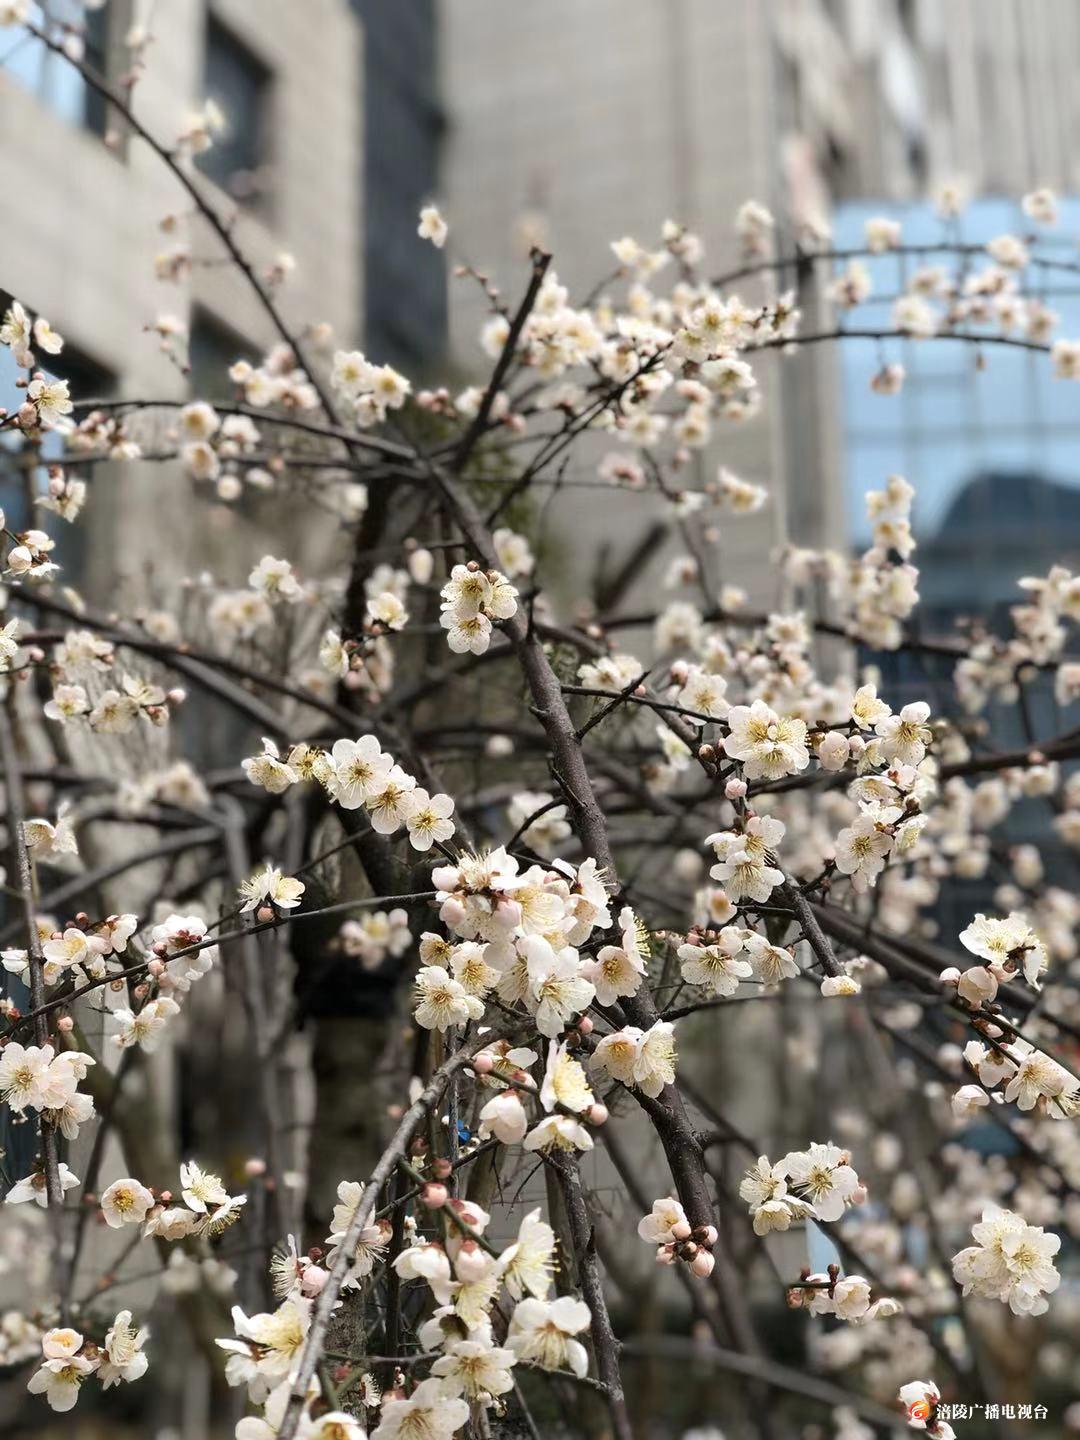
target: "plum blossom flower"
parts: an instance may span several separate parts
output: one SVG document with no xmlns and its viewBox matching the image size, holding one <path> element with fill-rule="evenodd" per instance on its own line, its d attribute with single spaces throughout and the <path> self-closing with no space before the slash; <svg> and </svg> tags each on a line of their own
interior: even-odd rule
<svg viewBox="0 0 1080 1440">
<path fill-rule="evenodd" d="M 469 1405 L 465 1399 L 450 1394 L 444 1380 L 436 1375 L 418 1384 L 407 1399 L 388 1397 L 383 1401 L 380 1413 L 380 1423 L 372 1433 L 371 1440 L 418 1440 L 448 1440 L 469 1419 Z"/>
<path fill-rule="evenodd" d="M 298 774 L 282 759 L 277 746 L 271 739 L 263 737 L 263 752 L 258 756 L 242 759 L 241 766 L 250 782 L 265 789 L 272 794 L 280 794 L 299 781 Z"/>
<path fill-rule="evenodd" d="M 677 955 L 681 963 L 682 978 L 689 984 L 701 986 L 717 996 L 729 996 L 735 993 L 741 980 L 750 978 L 753 974 L 753 967 L 747 960 L 738 958 L 744 949 L 744 932 L 737 926 L 725 926 L 711 944 L 686 943 L 678 947 Z"/>
<path fill-rule="evenodd" d="M 548 1370 L 570 1369 L 578 1377 L 586 1376 L 588 1369 L 588 1357 L 584 1346 L 573 1337 L 588 1328 L 592 1319 L 586 1304 L 567 1295 L 550 1302 L 532 1297 L 519 1301 L 512 1315 L 506 1343 L 520 1361 L 532 1362 Z"/>
<path fill-rule="evenodd" d="M 406 826 L 411 846 L 421 852 L 427 852 L 437 842 L 445 842 L 454 834 L 455 826 L 450 818 L 454 810 L 454 800 L 448 795 L 440 793 L 432 796 L 423 788 L 418 786 L 409 792 L 405 802 Z"/>
<path fill-rule="evenodd" d="M 844 829 L 838 835 L 835 848 L 835 863 L 838 871 L 851 877 L 852 885 L 857 893 L 863 893 L 876 884 L 877 877 L 885 867 L 886 859 L 894 844 L 894 836 L 873 814 L 863 813 L 854 819 L 851 826 Z"/>
<path fill-rule="evenodd" d="M 813 1207 L 818 1217 L 827 1222 L 839 1220 L 859 1185 L 859 1177 L 850 1164 L 848 1155 L 832 1143 L 814 1143 L 805 1151 L 788 1152 L 779 1163 L 778 1168 Z"/>
<path fill-rule="evenodd" d="M 477 1020 L 484 1014 L 483 1002 L 471 994 L 441 966 L 425 966 L 417 972 L 415 987 L 417 1004 L 414 1014 L 415 1021 L 426 1029 L 437 1029 L 444 1033 L 450 1026 L 465 1025 L 470 1020 Z"/>
<path fill-rule="evenodd" d="M 889 714 L 874 723 L 875 733 L 882 738 L 882 754 L 891 762 L 915 766 L 921 762 L 932 739 L 932 733 L 926 724 L 930 714 L 930 705 L 920 701 L 905 705 L 897 715 Z"/>
<path fill-rule="evenodd" d="M 423 239 L 429 240 L 436 248 L 441 249 L 445 244 L 449 231 L 447 223 L 435 205 L 427 205 L 421 209 L 417 234 Z"/>
<path fill-rule="evenodd" d="M 688 1239 L 691 1233 L 691 1228 L 682 1205 L 679 1201 L 669 1197 L 654 1200 L 651 1212 L 638 1222 L 637 1233 L 642 1240 L 657 1245 L 664 1245 L 674 1241 Z"/>
<path fill-rule="evenodd" d="M 778 779 L 805 769 L 809 763 L 809 753 L 806 743 L 806 724 L 795 717 L 782 717 L 762 700 L 757 700 L 750 706 L 741 705 L 731 708 L 728 717 L 730 732 L 724 741 L 724 750 L 728 756 L 743 763 L 746 779 Z"/>
<path fill-rule="evenodd" d="M 154 1203 L 154 1197 L 148 1189 L 135 1179 L 127 1178 L 114 1181 L 101 1195 L 101 1210 L 106 1223 L 110 1228 L 120 1228 L 128 1224 L 141 1224 Z"/>
<path fill-rule="evenodd" d="M 5 1204 L 17 1204 L 32 1201 L 42 1208 L 46 1208 L 49 1204 L 45 1174 L 43 1170 L 36 1170 L 12 1186 L 5 1197 Z M 62 1193 L 75 1188 L 81 1183 L 64 1162 L 59 1163 L 59 1174 Z"/>
<path fill-rule="evenodd" d="M 267 903 L 280 910 L 292 909 L 299 905 L 306 888 L 304 882 L 283 874 L 281 870 L 268 865 L 241 885 L 240 893 L 246 899 L 240 913 L 246 913 L 257 909 L 260 905 Z"/>
<path fill-rule="evenodd" d="M 148 1336 L 146 1328 L 136 1331 L 132 1325 L 132 1311 L 124 1310 L 117 1314 L 106 1335 L 105 1344 L 105 1357 L 100 1366 L 98 1374 L 104 1389 L 121 1382 L 130 1383 L 144 1375 L 148 1367 L 148 1360 L 143 1348 Z"/>
</svg>

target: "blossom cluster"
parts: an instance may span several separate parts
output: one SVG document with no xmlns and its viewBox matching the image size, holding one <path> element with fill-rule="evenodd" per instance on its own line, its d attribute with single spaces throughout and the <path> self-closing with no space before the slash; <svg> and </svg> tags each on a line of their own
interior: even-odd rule
<svg viewBox="0 0 1080 1440">
<path fill-rule="evenodd" d="M 1028 1223 L 1017 1213 L 992 1205 L 984 1210 L 981 1221 L 971 1228 L 975 1245 L 959 1252 L 952 1260 L 953 1275 L 965 1292 L 1002 1301 L 1017 1315 L 1041 1315 L 1048 1309 L 1047 1295 L 1056 1291 L 1061 1278 L 1052 1261 L 1061 1246 L 1060 1237 Z"/>
<path fill-rule="evenodd" d="M 41 1336 L 41 1359 L 39 1368 L 31 1377 L 28 1388 L 31 1393 L 44 1395 L 51 1408 L 57 1412 L 68 1412 L 77 1403 L 81 1386 L 93 1374 L 106 1390 L 116 1384 L 134 1382 L 146 1373 L 148 1361 L 143 1348 L 148 1338 L 148 1330 L 133 1328 L 131 1310 L 123 1310 L 116 1315 L 100 1345 L 86 1338 L 82 1333 L 67 1326 L 49 1329 Z"/>
<path fill-rule="evenodd" d="M 262 753 L 241 762 L 249 781 L 273 794 L 279 794 L 309 778 L 321 784 L 331 799 L 343 810 L 365 809 L 375 832 L 390 836 L 404 827 L 413 848 L 423 852 L 453 836 L 453 800 L 446 794 L 431 795 L 382 748 L 377 737 L 367 734 L 354 741 L 346 739 L 336 741 L 328 752 L 303 742 L 291 747 L 284 757 L 273 740 L 264 737 Z"/>
</svg>

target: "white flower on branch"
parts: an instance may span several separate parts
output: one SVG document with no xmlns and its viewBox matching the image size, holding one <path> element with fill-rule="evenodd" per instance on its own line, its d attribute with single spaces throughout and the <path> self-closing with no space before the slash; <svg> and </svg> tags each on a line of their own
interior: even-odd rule
<svg viewBox="0 0 1080 1440">
<path fill-rule="evenodd" d="M 137 1180 L 127 1178 L 114 1181 L 101 1195 L 101 1208 L 106 1224 L 112 1228 L 119 1228 L 128 1224 L 141 1224 L 155 1201 L 151 1192 Z"/>
<path fill-rule="evenodd" d="M 468 992 L 440 966 L 425 966 L 418 970 L 415 983 L 416 1007 L 413 1013 L 417 1023 L 427 1029 L 436 1029 L 444 1033 L 450 1026 L 464 1025 L 470 1020 L 478 1020 L 484 1013 L 483 1002 Z"/>
<path fill-rule="evenodd" d="M 245 758 L 241 763 L 244 772 L 251 783 L 265 789 L 272 794 L 281 794 L 291 785 L 298 783 L 299 777 L 293 769 L 282 760 L 278 747 L 271 739 L 263 737 L 263 752 L 255 757 Z"/>
<path fill-rule="evenodd" d="M 36 1170 L 29 1175 L 16 1182 L 5 1196 L 5 1204 L 18 1204 L 32 1201 L 42 1208 L 46 1208 L 49 1204 L 45 1176 L 43 1170 Z M 62 1193 L 75 1188 L 81 1183 L 64 1162 L 60 1162 L 58 1167 Z"/>
<path fill-rule="evenodd" d="M 1062 1245 L 1059 1236 L 1027 1223 L 1019 1214 L 992 1205 L 984 1209 L 981 1221 L 971 1228 L 975 1246 L 958 1252 L 952 1263 L 954 1277 L 964 1292 L 1002 1301 L 1017 1315 L 1041 1315 L 1049 1308 L 1046 1296 L 1057 1289 L 1061 1278 L 1052 1261 Z"/>
<path fill-rule="evenodd" d="M 584 1345 L 572 1338 L 589 1327 L 591 1318 L 586 1304 L 567 1295 L 551 1302 L 529 1297 L 519 1301 L 514 1310 L 507 1337 L 507 1344 L 519 1360 L 534 1363 L 548 1370 L 568 1369 L 580 1377 L 588 1373 L 588 1357 Z"/>
<path fill-rule="evenodd" d="M 806 744 L 807 729 L 803 721 L 793 717 L 782 717 L 762 700 L 756 700 L 751 706 L 739 705 L 730 710 L 728 718 L 730 732 L 724 741 L 724 750 L 728 756 L 742 763 L 747 780 L 778 779 L 805 769 L 809 763 L 809 754 Z"/>
<path fill-rule="evenodd" d="M 778 1164 L 778 1169 L 814 1208 L 816 1215 L 826 1222 L 841 1219 L 847 1205 L 857 1203 L 856 1196 L 860 1194 L 860 1182 L 847 1153 L 832 1143 L 814 1143 L 805 1151 L 790 1151 Z"/>
<path fill-rule="evenodd" d="M 729 996 L 735 994 L 741 980 L 750 978 L 753 974 L 753 966 L 746 960 L 739 958 L 744 948 L 744 932 L 737 926 L 728 926 L 721 929 L 715 940 L 707 944 L 689 942 L 680 946 L 677 951 L 683 979 L 689 984 L 701 986 L 717 997 Z"/>
<path fill-rule="evenodd" d="M 297 907 L 300 903 L 306 887 L 303 881 L 285 875 L 278 868 L 268 865 L 262 870 L 257 872 L 240 886 L 240 893 L 245 902 L 241 908 L 241 914 L 257 910 L 264 902 L 278 910 L 287 910 Z"/>
</svg>

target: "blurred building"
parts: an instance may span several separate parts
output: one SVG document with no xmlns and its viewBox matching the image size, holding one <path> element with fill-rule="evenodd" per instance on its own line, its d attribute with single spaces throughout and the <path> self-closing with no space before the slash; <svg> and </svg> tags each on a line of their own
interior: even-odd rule
<svg viewBox="0 0 1080 1440">
<path fill-rule="evenodd" d="M 450 119 L 443 187 L 453 227 L 454 256 L 484 267 L 510 297 L 523 284 L 525 252 L 533 240 L 552 248 L 560 277 L 579 300 L 614 267 L 608 244 L 624 233 L 654 245 L 665 218 L 681 220 L 703 235 L 710 274 L 720 273 L 737 260 L 731 224 L 739 203 L 753 195 L 776 213 L 782 250 L 805 223 L 830 223 L 836 203 L 858 196 L 886 202 L 917 196 L 938 180 L 963 176 L 974 190 L 1017 194 L 1039 182 L 1068 189 L 1079 165 L 1071 142 L 1080 105 L 1070 71 L 1080 47 L 1080 13 L 1066 0 L 950 0 L 746 0 L 721 6 L 710 0 L 592 0 L 553 0 L 541 7 L 507 7 L 494 0 L 443 0 L 444 91 Z M 835 355 L 825 346 L 758 365 L 766 402 L 762 419 L 747 427 L 721 429 L 703 464 L 723 463 L 774 490 L 772 510 L 721 543 L 723 578 L 742 580 L 767 601 L 739 556 L 787 537 L 809 545 L 841 539 L 847 528 Z M 650 500 L 620 493 L 617 506 L 588 504 L 588 491 L 572 544 L 581 560 L 615 531 L 630 541 L 647 523 Z M 475 288 L 457 282 L 451 290 L 453 349 L 466 366 L 478 363 L 475 336 L 484 305 Z M 811 329 L 818 304 L 814 286 L 802 276 L 801 301 Z M 744 281 L 746 298 L 763 293 Z"/>
<path fill-rule="evenodd" d="M 258 305 L 222 259 L 221 246 L 163 165 L 66 62 L 16 27 L 0 32 L 0 127 L 12 140 L 6 156 L 10 208 L 0 236 L 0 270 L 5 288 L 34 312 L 43 312 L 68 341 L 52 368 L 71 379 L 74 394 L 176 399 L 189 393 L 189 380 L 144 329 L 165 313 L 189 326 L 193 382 L 208 393 L 229 394 L 225 367 L 241 353 L 261 351 L 276 339 Z M 233 222 L 239 242 L 261 270 L 285 252 L 297 261 L 279 302 L 291 323 L 328 319 L 345 342 L 358 338 L 362 305 L 363 144 L 362 27 L 347 0 L 268 0 L 256 7 L 239 0 L 175 0 L 154 7 L 147 68 L 134 90 L 135 114 L 163 144 L 172 145 L 210 96 L 226 118 L 216 144 L 196 162 L 212 205 Z M 176 467 L 116 467 L 95 486 L 85 519 L 90 571 L 76 578 L 116 603 L 124 598 L 124 577 L 142 577 L 148 536 L 167 533 L 173 578 L 192 562 L 191 487 Z M 140 7 L 118 0 L 84 15 L 81 0 L 49 0 L 51 17 L 87 27 L 87 59 L 115 86 L 127 72 L 130 54 L 125 43 Z M 157 278 L 155 256 L 189 246 L 193 265 L 176 283 Z M 168 234 L 158 228 L 169 214 L 177 221 Z"/>
</svg>

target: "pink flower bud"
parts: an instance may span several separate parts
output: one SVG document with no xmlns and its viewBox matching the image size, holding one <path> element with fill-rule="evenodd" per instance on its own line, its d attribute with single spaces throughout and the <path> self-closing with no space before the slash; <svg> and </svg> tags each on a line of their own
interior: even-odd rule
<svg viewBox="0 0 1080 1440">
<path fill-rule="evenodd" d="M 700 1278 L 707 1278 L 712 1274 L 715 1264 L 714 1256 L 706 1250 L 699 1250 L 692 1260 L 690 1267 L 693 1274 Z"/>
<path fill-rule="evenodd" d="M 247 1177 L 252 1178 L 262 1177 L 266 1172 L 267 1167 L 265 1160 L 259 1157 L 251 1157 L 244 1163 L 244 1172 Z"/>
<path fill-rule="evenodd" d="M 482 1053 L 473 1058 L 472 1067 L 475 1073 L 481 1075 L 486 1075 L 492 1073 L 494 1066 L 492 1056 Z"/>
<path fill-rule="evenodd" d="M 465 920 L 466 912 L 464 904 L 455 897 L 449 897 L 443 904 L 440 910 L 440 917 L 444 923 L 452 928 L 461 924 Z"/>
<path fill-rule="evenodd" d="M 955 966 L 948 966 L 939 973 L 939 978 L 942 983 L 949 985 L 953 985 L 957 984 L 961 976 L 959 968 Z"/>
<path fill-rule="evenodd" d="M 702 1239 L 704 1244 L 711 1247 L 718 1241 L 718 1232 L 715 1226 L 710 1224 L 702 1227 Z"/>
<path fill-rule="evenodd" d="M 598 1102 L 589 1107 L 587 1116 L 589 1123 L 595 1126 L 603 1125 L 609 1117 L 609 1111 L 607 1106 Z"/>
<path fill-rule="evenodd" d="M 447 1187 L 440 1183 L 426 1183 L 423 1188 L 420 1197 L 421 1201 L 427 1208 L 438 1209 L 445 1206 L 449 1197 Z"/>
<path fill-rule="evenodd" d="M 70 1016 L 61 1016 L 57 1023 L 57 1029 L 62 1033 L 71 1033 L 74 1028 L 74 1019 Z"/>
<path fill-rule="evenodd" d="M 499 923 L 514 927 L 521 925 L 523 917 L 520 903 L 509 899 L 503 899 L 496 905 L 495 916 Z"/>
<path fill-rule="evenodd" d="M 680 1241 L 685 1241 L 690 1239 L 693 1230 L 687 1221 L 683 1220 L 678 1222 L 671 1226 L 670 1233 L 673 1239 Z"/>
<path fill-rule="evenodd" d="M 149 974 L 157 979 L 165 973 L 165 966 L 163 960 L 156 958 L 149 962 L 147 969 Z"/>
<path fill-rule="evenodd" d="M 725 795 L 727 799 L 732 801 L 744 798 L 747 793 L 747 787 L 746 782 L 738 778 L 732 777 L 727 782 L 725 786 Z"/>
<path fill-rule="evenodd" d="M 304 1296 L 312 1297 L 319 1294 L 325 1286 L 329 1278 L 329 1272 L 321 1266 L 315 1265 L 310 1265 L 305 1268 L 301 1280 L 301 1289 Z"/>
<path fill-rule="evenodd" d="M 674 1247 L 670 1245 L 664 1245 L 659 1247 L 656 1253 L 656 1263 L 666 1265 L 673 1265 L 675 1262 L 675 1256 Z"/>
<path fill-rule="evenodd" d="M 588 1015 L 583 1015 L 578 1019 L 577 1028 L 581 1035 L 586 1035 L 592 1033 L 594 1026 L 593 1020 Z"/>
<path fill-rule="evenodd" d="M 274 918 L 274 912 L 271 906 L 261 905 L 256 912 L 256 918 L 259 923 L 270 923 Z"/>
<path fill-rule="evenodd" d="M 852 1192 L 851 1197 L 853 1205 L 861 1205 L 865 1203 L 868 1198 L 869 1192 L 865 1184 L 860 1183 Z"/>
</svg>

